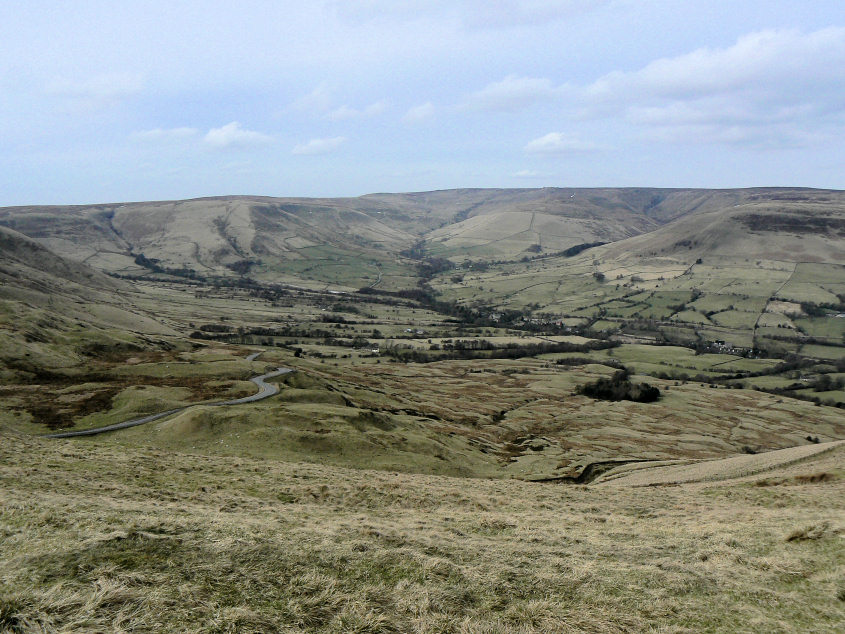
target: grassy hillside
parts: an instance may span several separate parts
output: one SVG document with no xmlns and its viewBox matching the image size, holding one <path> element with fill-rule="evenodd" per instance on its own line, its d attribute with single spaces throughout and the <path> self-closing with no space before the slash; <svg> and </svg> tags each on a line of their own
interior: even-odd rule
<svg viewBox="0 0 845 634">
<path fill-rule="evenodd" d="M 839 230 L 838 219 L 819 216 L 826 209 L 840 209 L 845 199 L 840 191 L 788 189 L 710 190 L 672 189 L 543 189 L 478 189 L 399 194 L 374 194 L 357 198 L 329 199 L 297 199 L 237 196 L 174 201 L 63 207 L 20 207 L 0 209 L 0 223 L 35 239 L 62 257 L 85 262 L 100 270 L 132 276 L 176 276 L 208 279 L 250 277 L 260 280 L 348 290 L 374 285 L 384 289 L 414 288 L 418 279 L 413 261 L 402 255 L 422 239 L 426 255 L 463 260 L 512 260 L 558 253 L 577 245 L 617 241 L 646 233 L 656 239 L 621 247 L 652 255 L 672 256 L 679 241 L 692 254 L 740 252 L 733 238 L 762 229 L 786 237 L 779 243 L 748 251 L 750 256 L 771 259 L 784 248 L 787 261 L 794 261 L 824 246 L 824 233 Z M 799 242 L 791 233 L 802 214 L 815 214 Z M 842 254 L 822 248 L 823 254 L 809 259 L 827 261 Z M 769 214 L 784 211 L 778 224 L 771 226 Z M 700 236 L 701 248 L 690 246 L 690 235 Z M 736 218 L 735 226 L 726 224 L 725 213 Z M 712 231 L 707 227 L 714 222 L 724 228 Z M 664 224 L 668 230 L 654 234 Z"/>
<path fill-rule="evenodd" d="M 777 359 L 752 359 L 722 354 L 699 354 L 686 348 L 627 344 L 607 349 L 589 348 L 602 342 L 575 336 L 531 336 L 502 329 L 459 327 L 413 303 L 376 303 L 377 296 L 344 296 L 305 291 L 266 300 L 246 291 L 197 293 L 195 286 L 149 285 L 145 293 L 132 295 L 139 307 L 159 310 L 159 317 L 183 331 L 157 345 L 114 347 L 105 354 L 78 356 L 64 366 L 10 380 L 0 390 L 6 409 L 2 422 L 21 431 L 40 434 L 57 427 L 83 430 L 185 405 L 195 406 L 172 418 L 116 434 L 115 442 L 206 453 L 307 461 L 344 466 L 474 477 L 538 479 L 579 477 L 591 463 L 613 461 L 719 457 L 747 450 L 764 451 L 845 437 L 845 419 L 839 409 L 749 389 L 726 389 L 782 377 Z M 621 363 L 632 370 L 636 383 L 650 382 L 663 392 L 658 403 L 605 402 L 577 394 L 578 387 L 614 373 Z M 280 364 L 298 370 L 283 381 L 281 394 L 267 401 L 225 409 L 201 407 L 203 401 L 248 394 L 252 388 L 245 380 Z M 453 358 L 451 349 L 459 338 L 470 358 Z M 572 347 L 573 352 L 542 353 L 558 343 Z M 265 350 L 257 362 L 245 359 L 253 350 Z M 737 372 L 750 373 L 752 378 L 733 380 Z"/>
<path fill-rule="evenodd" d="M 52 371 L 84 365 L 94 357 L 154 347 L 162 336 L 176 335 L 175 330 L 134 304 L 134 292 L 128 284 L 108 277 L 86 265 L 59 257 L 31 239 L 12 230 L 0 227 L 0 354 L 0 376 L 5 381 L 32 378 L 46 370 Z"/>
<path fill-rule="evenodd" d="M 699 209 L 648 233 L 585 250 L 570 257 L 536 255 L 484 268 L 463 266 L 457 275 L 448 271 L 431 284 L 444 298 L 481 309 L 511 308 L 575 326 L 590 325 L 595 332 L 623 332 L 644 341 L 668 341 L 690 345 L 721 345 L 736 349 L 762 349 L 772 353 L 805 352 L 824 359 L 842 358 L 835 349 L 824 349 L 825 345 L 839 346 L 845 336 L 845 320 L 836 317 L 845 302 L 845 212 L 839 192 L 747 191 L 737 204 L 714 211 Z"/>
<path fill-rule="evenodd" d="M 398 258 L 398 252 L 412 244 L 414 238 L 338 201 L 303 201 L 241 197 L 231 197 L 155 203 L 136 203 L 79 207 L 45 207 L 0 209 L 0 222 L 40 241 L 59 255 L 83 262 L 105 271 L 130 276 L 148 275 L 211 278 L 230 278 L 249 275 L 281 282 L 292 280 L 318 285 L 357 288 L 380 282 L 387 288 L 398 280 L 401 286 L 413 286 L 401 278 L 413 275 L 412 267 Z"/>
<path fill-rule="evenodd" d="M 799 446 L 753 455 L 742 455 L 723 459 L 696 461 L 676 461 L 682 464 L 668 464 L 656 462 L 646 462 L 627 465 L 613 469 L 599 477 L 595 482 L 619 486 L 650 486 L 697 482 L 705 482 L 744 479 L 753 481 L 759 486 L 803 482 L 822 482 L 835 478 L 827 469 L 841 469 L 845 455 L 845 441 Z M 767 474 L 765 479 L 759 478 L 760 474 Z M 808 464 L 811 469 L 808 475 Z"/>
<path fill-rule="evenodd" d="M 618 259 L 628 256 L 651 257 L 668 257 L 691 263 L 699 258 L 742 255 L 750 259 L 779 260 L 791 262 L 842 262 L 845 257 L 845 213 L 842 197 L 835 192 L 792 192 L 786 191 L 759 195 L 716 210 L 698 212 L 680 219 L 652 233 L 647 237 L 641 236 L 605 249 L 607 257 Z"/>
<path fill-rule="evenodd" d="M 845 598 L 843 550 L 845 399 L 845 278 L 842 192 L 807 190 L 461 190 L 329 200 L 232 198 L 67 208 L 0 209 L 0 631 L 418 632 L 839 631 Z M 39 437 L 54 429 L 87 430 L 175 408 L 179 413 L 130 429 L 66 441 Z M 255 393 L 249 378 L 280 366 L 290 368 L 272 399 L 220 407 L 209 402 Z"/>
<path fill-rule="evenodd" d="M 234 457 L 218 457 L 88 442 L 46 441 L 0 431 L 0 628 L 7 631 L 402 632 L 619 632 L 659 630 L 677 632 L 838 631 L 842 623 L 845 561 L 841 547 L 845 493 L 842 464 L 819 461 L 761 474 L 756 480 L 635 488 L 607 485 L 592 487 L 408 475 Z"/>
<path fill-rule="evenodd" d="M 150 280 L 129 285 L 60 259 L 13 230 L 17 247 L 4 250 L 9 263 L 16 252 L 19 282 L 7 284 L 4 376 L 19 381 L 3 387 L 16 425 L 92 427 L 160 409 L 203 401 L 218 391 L 237 394 L 257 364 L 218 361 L 244 354 L 231 343 L 283 349 L 263 358 L 299 366 L 319 384 L 290 397 L 217 416 L 196 408 L 152 431 L 126 433 L 151 442 L 255 454 L 329 460 L 340 465 L 377 463 L 385 468 L 438 473 L 532 478 L 577 477 L 590 463 L 615 459 L 713 457 L 744 449 L 774 449 L 801 443 L 806 436 L 840 438 L 839 414 L 797 399 L 779 406 L 782 395 L 834 406 L 845 401 L 840 378 L 845 321 L 835 315 L 845 289 L 840 254 L 840 193 L 811 190 L 547 190 L 466 190 L 332 200 L 234 198 L 49 210 L 6 209 L 3 221 L 26 224 L 45 241 L 79 238 L 97 227 L 135 254 L 132 270 Z M 429 237 L 483 223 L 507 238 L 520 222 L 590 222 L 609 230 L 628 222 L 669 223 L 645 234 L 565 256 L 537 254 L 484 267 L 462 263 L 431 279 L 432 242 L 420 243 L 404 230 L 386 228 L 395 212 L 414 218 L 453 216 L 457 223 L 434 231 Z M 534 352 L 464 361 L 446 355 L 440 363 L 415 366 L 407 361 L 437 360 L 456 335 L 496 349 L 526 344 L 506 337 L 534 329 L 547 338 L 571 331 L 624 344 L 606 352 L 589 350 L 579 363 Z M 666 405 L 618 406 L 571 396 L 582 384 L 614 371 L 613 364 L 624 364 L 642 380 L 659 379 Z M 811 241 L 814 261 L 793 261 L 785 246 Z M 218 437 L 218 429 L 238 419 L 244 437 Z M 811 364 L 778 365 L 792 352 L 810 358 Z M 678 450 L 677 438 L 698 421 L 705 423 Z M 755 248 L 764 254 L 782 250 L 782 259 L 752 259 Z M 223 271 L 245 284 L 241 288 L 222 285 Z M 415 287 L 420 276 L 431 283 L 411 294 L 393 291 Z M 735 419 L 750 416 L 755 420 L 742 432 Z M 50 233 L 49 214 L 60 216 L 57 233 Z M 358 286 L 373 286 L 369 295 L 348 292 Z M 37 401 L 50 394 L 50 416 Z M 679 412 L 671 427 L 663 424 L 670 411 Z M 207 261 L 205 274 L 186 268 Z M 406 259 L 396 253 L 414 243 Z"/>
<path fill-rule="evenodd" d="M 381 204 L 406 214 L 408 220 L 421 216 L 432 218 L 440 222 L 459 222 L 475 216 L 501 212 L 542 213 L 578 218 L 614 219 L 624 221 L 638 216 L 641 223 L 649 219 L 658 226 L 689 213 L 719 210 L 754 200 L 805 198 L 836 198 L 842 201 L 842 192 L 796 188 L 759 188 L 718 190 L 696 189 L 622 188 L 542 188 L 538 189 L 465 189 L 399 194 L 371 194 L 358 199 Z M 419 228 L 412 233 L 424 233 Z"/>
</svg>

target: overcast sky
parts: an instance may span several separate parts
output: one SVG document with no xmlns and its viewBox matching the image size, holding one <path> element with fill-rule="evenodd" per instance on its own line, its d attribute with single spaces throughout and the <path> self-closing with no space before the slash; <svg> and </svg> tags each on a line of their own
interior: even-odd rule
<svg viewBox="0 0 845 634">
<path fill-rule="evenodd" d="M 0 3 L 0 205 L 169 199 L 212 195 L 337 196 L 464 187 L 617 186 L 728 187 L 784 185 L 845 188 L 845 3 L 841 0 L 434 0 L 238 1 L 30 0 Z"/>
</svg>

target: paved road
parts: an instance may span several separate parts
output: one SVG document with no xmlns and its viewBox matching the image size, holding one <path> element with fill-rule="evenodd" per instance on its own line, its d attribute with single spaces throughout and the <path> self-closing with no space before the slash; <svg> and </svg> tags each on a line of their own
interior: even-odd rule
<svg viewBox="0 0 845 634">
<path fill-rule="evenodd" d="M 275 384 L 265 383 L 267 379 L 293 372 L 293 369 L 289 368 L 280 367 L 273 371 L 250 379 L 254 383 L 258 386 L 259 390 L 257 393 L 243 398 L 209 403 L 205 403 L 205 405 L 221 406 L 238 404 L 252 402 L 264 399 L 274 395 L 279 392 L 279 387 Z"/>
<path fill-rule="evenodd" d="M 189 405 L 147 416 L 97 428 L 74 431 L 62 432 L 45 435 L 44 438 L 66 438 L 82 436 L 89 436 L 136 426 L 151 422 L 177 413 L 194 406 Z M 212 406 L 223 406 L 234 405 L 252 402 L 264 399 L 279 393 L 279 387 L 274 384 L 266 383 L 267 379 L 293 372 L 291 368 L 280 367 L 273 371 L 250 379 L 260 389 L 256 394 L 238 399 L 200 403 L 194 405 Z M 246 358 L 252 361 L 261 353 L 256 353 Z"/>
</svg>

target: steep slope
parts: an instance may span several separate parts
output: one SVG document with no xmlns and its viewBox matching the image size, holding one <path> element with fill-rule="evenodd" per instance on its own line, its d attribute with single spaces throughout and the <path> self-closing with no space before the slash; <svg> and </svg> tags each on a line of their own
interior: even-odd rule
<svg viewBox="0 0 845 634">
<path fill-rule="evenodd" d="M 37 240 L 61 256 L 84 262 L 105 271 L 127 275 L 148 274 L 152 271 L 203 276 L 226 276 L 249 273 L 260 277 L 277 276 L 288 262 L 294 276 L 309 278 L 295 262 L 309 262 L 316 281 L 333 282 L 332 274 L 322 275 L 320 269 L 329 259 L 355 269 L 369 262 L 395 259 L 395 254 L 413 244 L 416 237 L 386 225 L 373 216 L 354 209 L 343 200 L 324 201 L 249 197 L 225 197 L 181 201 L 66 207 L 21 207 L 0 209 L 0 224 L 17 230 Z M 348 280 L 352 287 L 364 286 L 370 271 Z"/>
<path fill-rule="evenodd" d="M 789 260 L 836 261 L 841 255 L 842 211 L 845 207 L 845 192 L 790 188 L 725 190 L 624 188 L 547 188 L 539 189 L 465 189 L 399 194 L 373 194 L 355 198 L 319 199 L 236 196 L 174 201 L 63 207 L 20 207 L 0 209 L 0 223 L 38 240 L 60 256 L 85 262 L 100 270 L 129 275 L 170 274 L 209 277 L 248 275 L 259 279 L 352 289 L 375 284 L 392 289 L 415 286 L 414 263 L 400 254 L 423 238 L 430 255 L 456 259 L 511 260 L 556 253 L 577 245 L 600 242 L 619 244 L 605 251 L 613 259 L 659 255 L 693 261 L 704 254 L 742 253 L 751 257 L 777 258 L 783 252 Z"/>
<path fill-rule="evenodd" d="M 566 189 L 547 188 L 539 190 L 483 190 L 487 196 L 478 200 L 456 193 L 451 207 L 459 201 L 466 206 L 453 217 L 456 221 L 426 235 L 432 253 L 454 258 L 493 259 L 513 259 L 518 256 L 555 252 L 580 244 L 599 242 L 614 242 L 641 235 L 638 244 L 651 252 L 652 238 L 669 254 L 672 237 L 680 233 L 696 234 L 709 230 L 700 240 L 713 253 L 747 253 L 746 245 L 736 243 L 744 237 L 753 237 L 761 231 L 788 236 L 785 242 L 771 245 L 775 250 L 785 247 L 802 250 L 789 236 L 795 232 L 823 236 L 831 228 L 834 239 L 841 228 L 835 215 L 845 209 L 845 193 L 836 191 L 781 188 L 764 188 L 740 190 L 646 189 Z M 726 225 L 726 211 L 738 218 L 739 224 Z M 813 253 L 820 245 L 808 240 L 805 251 Z M 684 248 L 693 240 L 686 236 L 677 239 Z M 722 225 L 722 230 L 713 229 L 709 225 L 715 222 Z M 810 218 L 805 223 L 796 214 Z M 425 198 L 425 204 L 433 204 L 431 198 Z M 414 200 L 411 194 L 402 201 Z M 754 251 L 765 255 L 756 245 Z"/>
<path fill-rule="evenodd" d="M 662 222 L 700 206 L 707 201 L 718 205 L 725 204 L 715 199 L 713 190 L 634 188 L 537 188 L 531 189 L 462 189 L 400 194 L 374 194 L 361 197 L 361 200 L 377 201 L 411 216 L 429 216 L 443 222 L 456 223 L 476 216 L 503 212 L 542 213 L 578 218 L 599 217 L 610 219 L 624 220 L 633 215 L 642 216 Z M 734 196 L 726 192 L 726 197 L 732 200 Z"/>
<path fill-rule="evenodd" d="M 60 257 L 34 240 L 16 231 L 0 226 L 0 279 L 6 292 L 11 287 L 22 287 L 52 293 L 68 291 L 68 282 L 77 294 L 86 294 L 95 291 L 115 293 L 127 289 L 126 285 L 103 274 L 86 265 Z"/>
<path fill-rule="evenodd" d="M 133 204 L 120 207 L 114 214 L 113 224 L 135 250 L 172 267 L 187 266 L 222 274 L 223 268 L 241 260 L 262 257 L 297 260 L 309 257 L 302 251 L 315 246 L 331 247 L 341 251 L 400 250 L 413 242 L 413 236 L 391 228 L 358 211 L 314 200 L 301 202 L 234 198 L 230 199 L 204 199 L 178 202 Z"/>
<path fill-rule="evenodd" d="M 130 287 L 124 283 L 110 278 L 86 265 L 59 257 L 31 239 L 10 229 L 0 227 L 0 376 L 7 378 L 39 371 L 73 366 L 81 361 L 84 356 L 98 354 L 114 348 L 130 346 L 139 349 L 149 336 L 176 334 L 170 328 L 133 306 Z"/>
<path fill-rule="evenodd" d="M 111 222 L 116 205 L 96 205 L 92 206 L 41 206 L 0 208 L 0 225 L 13 229 L 37 241 L 57 255 L 79 262 L 87 262 L 98 256 L 112 259 L 107 267 L 101 262 L 97 263 L 97 268 L 111 270 L 132 264 L 130 256 L 131 245 L 118 234 Z"/>
<path fill-rule="evenodd" d="M 773 354 L 800 352 L 816 358 L 840 359 L 845 320 L 836 317 L 845 301 L 845 193 L 835 190 L 762 189 L 715 192 L 694 202 L 698 207 L 650 232 L 592 248 L 572 257 L 542 257 L 490 267 L 486 272 L 468 271 L 456 285 L 447 273 L 432 284 L 446 298 L 471 305 L 504 306 L 566 318 L 567 325 L 588 325 L 596 331 L 621 331 L 648 341 L 667 339 L 681 344 L 723 345 L 748 350 L 766 350 Z M 690 206 L 695 200 L 678 193 Z"/>
<path fill-rule="evenodd" d="M 515 259 L 522 256 L 562 251 L 576 245 L 599 242 L 612 242 L 653 230 L 660 225 L 643 218 L 631 217 L 623 221 L 597 218 L 577 218 L 551 213 L 512 211 L 498 211 L 475 216 L 427 234 L 427 247 L 432 254 L 457 259 Z"/>
<path fill-rule="evenodd" d="M 659 221 L 652 219 L 646 212 L 663 202 L 675 190 L 623 189 L 542 188 L 538 189 L 463 189 L 401 194 L 372 194 L 359 199 L 388 205 L 390 219 L 410 231 L 426 235 L 434 252 L 445 255 L 460 254 L 463 247 L 493 246 L 479 249 L 472 255 L 513 255 L 520 250 L 536 244 L 552 249 L 572 247 L 573 240 L 619 239 L 651 230 L 659 226 Z"/>
<path fill-rule="evenodd" d="M 803 195 L 795 192 L 787 191 L 749 197 L 727 208 L 696 213 L 676 220 L 645 236 L 639 236 L 602 249 L 607 255 L 614 258 L 659 256 L 672 257 L 691 262 L 703 256 L 737 256 L 795 262 L 823 262 L 840 263 L 845 261 L 845 199 L 841 192 L 814 192 Z"/>
<path fill-rule="evenodd" d="M 0 431 L 0 527 L 0 571 L 3 626 L 11 631 L 160 631 L 165 614 L 169 631 L 450 632 L 454 631 L 532 634 L 547 632 L 837 632 L 842 625 L 844 479 L 771 488 L 727 483 L 639 488 L 577 486 L 412 475 L 233 457 L 212 457 L 132 446 L 50 441 Z"/>
</svg>

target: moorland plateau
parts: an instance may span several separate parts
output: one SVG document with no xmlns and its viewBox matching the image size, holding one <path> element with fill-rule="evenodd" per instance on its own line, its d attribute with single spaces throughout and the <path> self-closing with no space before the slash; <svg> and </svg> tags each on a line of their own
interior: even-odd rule
<svg viewBox="0 0 845 634">
<path fill-rule="evenodd" d="M 845 191 L 792 188 L 724 189 L 475 189 L 323 199 L 234 196 L 181 201 L 0 208 L 0 631 L 288 631 L 430 632 L 665 631 L 836 631 L 845 619 L 845 495 Z M 60 441 L 44 435 L 89 430 L 169 410 L 174 414 L 129 429 Z M 268 399 L 219 406 L 256 393 L 251 378 L 281 367 L 293 370 L 270 379 L 281 389 Z"/>
</svg>

